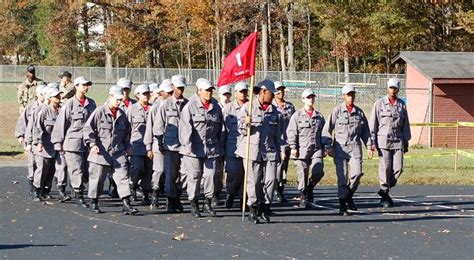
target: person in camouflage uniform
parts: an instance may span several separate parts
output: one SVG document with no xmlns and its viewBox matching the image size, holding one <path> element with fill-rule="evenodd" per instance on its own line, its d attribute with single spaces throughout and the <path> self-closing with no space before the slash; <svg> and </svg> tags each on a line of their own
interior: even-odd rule
<svg viewBox="0 0 474 260">
<path fill-rule="evenodd" d="M 45 83 L 42 80 L 36 77 L 36 70 L 34 66 L 35 65 L 29 65 L 27 68 L 26 78 L 18 87 L 18 91 L 17 95 L 18 99 L 18 102 L 20 105 L 19 111 L 21 115 L 22 113 L 27 106 L 35 101 L 36 96 L 35 94 L 36 86 L 40 84 Z"/>
<path fill-rule="evenodd" d="M 63 103 L 75 95 L 75 89 L 74 85 L 72 81 L 72 75 L 69 71 L 65 71 L 58 76 L 60 80 L 59 85 L 59 86 L 61 93 L 61 102 Z"/>
</svg>

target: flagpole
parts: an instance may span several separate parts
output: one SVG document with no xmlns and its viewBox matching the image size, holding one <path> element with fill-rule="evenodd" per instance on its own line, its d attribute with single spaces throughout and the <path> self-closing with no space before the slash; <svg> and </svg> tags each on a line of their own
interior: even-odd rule
<svg viewBox="0 0 474 260">
<path fill-rule="evenodd" d="M 249 164 L 250 145 L 251 127 L 252 126 L 247 126 L 246 147 L 246 155 L 244 165 L 244 182 L 243 193 L 242 214 L 242 221 L 244 221 L 245 215 L 245 211 L 247 199 L 247 184 Z M 250 79 L 250 84 L 249 111 L 251 117 L 252 115 L 253 108 L 254 86 L 254 75 L 252 75 Z"/>
<path fill-rule="evenodd" d="M 249 167 L 250 141 L 251 129 L 251 125 L 247 126 L 246 147 L 246 155 L 244 165 L 244 181 L 242 207 L 242 222 L 244 221 L 245 215 L 245 211 L 247 200 L 247 187 L 248 171 Z M 253 110 L 254 87 L 255 83 L 255 77 L 253 74 L 250 79 L 250 83 L 249 110 L 250 116 L 252 116 Z M 257 24 L 255 24 L 255 32 L 257 32 Z M 255 65 L 255 61 L 254 59 L 254 63 Z"/>
</svg>

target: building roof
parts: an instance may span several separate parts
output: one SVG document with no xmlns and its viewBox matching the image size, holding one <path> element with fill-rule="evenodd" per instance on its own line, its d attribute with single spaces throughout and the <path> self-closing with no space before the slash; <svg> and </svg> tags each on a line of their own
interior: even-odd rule
<svg viewBox="0 0 474 260">
<path fill-rule="evenodd" d="M 401 59 L 413 67 L 434 83 L 450 82 L 469 83 L 474 82 L 474 52 L 441 52 L 407 51 L 402 51 L 392 59 L 392 63 L 400 62 Z"/>
</svg>

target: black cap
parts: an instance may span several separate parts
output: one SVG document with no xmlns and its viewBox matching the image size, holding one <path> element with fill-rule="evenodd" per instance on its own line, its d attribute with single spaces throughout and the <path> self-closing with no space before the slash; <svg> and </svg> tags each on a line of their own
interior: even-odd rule
<svg viewBox="0 0 474 260">
<path fill-rule="evenodd" d="M 36 70 L 34 65 L 29 65 L 27 68 L 27 72 L 34 74 L 35 74 L 35 72 Z"/>
<path fill-rule="evenodd" d="M 59 78 L 68 77 L 68 78 L 72 78 L 72 74 L 70 72 L 66 71 L 62 72 L 59 76 Z"/>
</svg>

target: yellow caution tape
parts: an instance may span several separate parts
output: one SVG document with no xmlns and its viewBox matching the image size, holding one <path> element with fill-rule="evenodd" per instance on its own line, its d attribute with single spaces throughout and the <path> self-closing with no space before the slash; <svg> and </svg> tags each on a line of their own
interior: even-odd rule
<svg viewBox="0 0 474 260">
<path fill-rule="evenodd" d="M 411 123 L 410 126 L 422 126 L 439 127 L 456 127 L 457 125 L 457 123 Z"/>
<path fill-rule="evenodd" d="M 459 150 L 456 152 L 460 155 L 474 159 L 474 155 L 473 153 L 469 153 L 461 150 Z"/>
<path fill-rule="evenodd" d="M 474 122 L 458 122 L 459 126 L 474 127 Z"/>
</svg>

